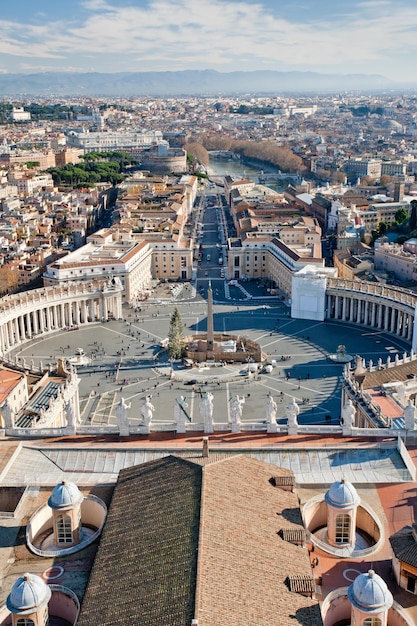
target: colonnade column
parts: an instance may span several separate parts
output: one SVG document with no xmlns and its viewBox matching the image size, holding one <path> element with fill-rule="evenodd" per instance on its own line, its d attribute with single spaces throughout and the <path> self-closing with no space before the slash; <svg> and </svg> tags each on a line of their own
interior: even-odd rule
<svg viewBox="0 0 417 626">
<path fill-rule="evenodd" d="M 39 309 L 39 329 L 41 333 L 42 334 L 43 334 L 45 329 L 44 316 L 44 311 L 43 309 Z"/>
<path fill-rule="evenodd" d="M 338 311 L 339 301 L 340 299 L 338 295 L 332 297 L 334 304 L 334 318 L 337 319 L 338 319 Z"/>
<path fill-rule="evenodd" d="M 371 326 L 374 327 L 376 326 L 376 306 L 377 306 L 375 302 L 372 302 L 371 307 Z"/>
<path fill-rule="evenodd" d="M 46 330 L 49 331 L 50 331 L 52 326 L 51 321 L 51 310 L 49 306 L 45 308 L 46 316 Z"/>
<path fill-rule="evenodd" d="M 87 323 L 88 319 L 88 316 L 87 303 L 85 299 L 82 302 L 82 321 L 83 323 Z"/>
<path fill-rule="evenodd" d="M 32 324 L 31 315 L 30 313 L 26 313 L 26 322 L 27 334 L 29 338 L 32 338 Z"/>
<path fill-rule="evenodd" d="M 367 327 L 368 323 L 369 305 L 369 300 L 366 300 L 365 303 L 365 316 L 363 320 L 363 322 Z"/>
<path fill-rule="evenodd" d="M 412 340 L 413 332 L 413 319 L 411 315 L 409 315 L 408 318 L 408 327 L 407 336 L 407 340 L 411 341 Z"/>
<path fill-rule="evenodd" d="M 356 321 L 357 323 L 361 323 L 361 317 L 362 313 L 363 301 L 360 299 L 358 299 L 357 302 L 357 314 Z"/>
<path fill-rule="evenodd" d="M 88 300 L 89 310 L 90 321 L 95 321 L 95 316 L 94 303 L 94 299 L 92 298 Z"/>
<path fill-rule="evenodd" d="M 115 315 L 116 319 L 120 319 L 123 317 L 122 308 L 122 300 L 120 295 L 116 296 L 115 297 Z"/>
<path fill-rule="evenodd" d="M 15 336 L 15 343 L 20 343 L 20 331 L 19 327 L 18 318 L 15 318 L 13 321 L 14 330 Z"/>
<path fill-rule="evenodd" d="M 344 297 L 342 299 L 342 314 L 341 318 L 342 320 L 346 320 L 347 303 L 347 299 L 348 298 Z M 339 316 L 338 319 L 340 319 Z"/>
<path fill-rule="evenodd" d="M 391 325 L 390 330 L 393 334 L 395 332 L 395 328 L 396 316 L 397 311 L 395 309 L 391 309 Z"/>
<path fill-rule="evenodd" d="M 25 327 L 24 320 L 24 316 L 22 315 L 17 319 L 19 319 L 19 323 L 20 339 L 24 341 L 26 337 Z"/>
<path fill-rule="evenodd" d="M 390 310 L 389 306 L 385 305 L 384 325 L 384 329 L 387 330 L 388 330 L 389 326 L 389 316 Z"/>
<path fill-rule="evenodd" d="M 377 326 L 380 330 L 382 327 L 382 322 L 383 310 L 383 306 L 384 305 L 380 304 L 378 310 L 378 321 Z"/>
<path fill-rule="evenodd" d="M 75 324 L 78 326 L 80 323 L 80 309 L 78 300 L 75 300 L 73 304 L 75 308 L 75 312 L 74 310 L 75 316 Z"/>
<path fill-rule="evenodd" d="M 8 337 L 8 333 L 6 332 L 5 325 L 1 325 L 0 328 L 0 337 L 2 353 L 6 352 L 8 350 L 9 346 Z"/>
</svg>

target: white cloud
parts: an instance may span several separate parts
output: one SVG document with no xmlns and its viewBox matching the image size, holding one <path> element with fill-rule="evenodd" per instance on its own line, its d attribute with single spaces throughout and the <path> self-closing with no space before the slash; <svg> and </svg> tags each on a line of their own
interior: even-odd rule
<svg viewBox="0 0 417 626">
<path fill-rule="evenodd" d="M 83 59 L 104 71 L 135 70 L 141 63 L 141 70 L 164 69 L 211 68 L 225 71 L 240 69 L 326 68 L 330 71 L 342 67 L 362 68 L 365 73 L 370 65 L 374 70 L 381 63 L 380 72 L 385 73 L 383 59 L 406 51 L 410 58 L 410 66 L 417 47 L 417 8 L 408 8 L 383 0 L 364 0 L 341 20 L 332 22 L 330 15 L 326 21 L 311 23 L 293 22 L 280 18 L 277 9 L 274 14 L 259 2 L 253 4 L 248 1 L 232 2 L 225 0 L 154 0 L 145 8 L 112 6 L 111 0 L 85 0 L 82 6 L 92 13 L 83 23 L 46 23 L 37 27 L 0 21 L 0 53 L 34 59 L 61 59 L 67 59 L 69 64 L 82 65 Z"/>
</svg>

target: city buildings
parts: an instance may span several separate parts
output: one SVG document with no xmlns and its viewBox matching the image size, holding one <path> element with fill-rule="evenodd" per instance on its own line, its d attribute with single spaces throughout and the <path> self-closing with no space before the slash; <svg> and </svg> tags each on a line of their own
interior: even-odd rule
<svg viewBox="0 0 417 626">
<path fill-rule="evenodd" d="M 315 175 L 330 183 L 334 174 L 368 177 L 367 186 L 349 189 L 344 182 L 319 190 L 303 185 L 284 196 L 257 189 L 253 181 L 226 176 L 225 189 L 236 234 L 229 237 L 222 252 L 229 279 L 265 281 L 290 303 L 292 318 L 355 324 L 377 340 L 386 331 L 392 340 L 385 350 L 398 356 L 358 366 L 344 378 L 344 406 L 353 403 L 354 419 L 329 427 L 339 447 L 321 425 L 313 425 L 318 435 L 309 476 L 328 467 L 350 475 L 353 482 L 340 475 L 335 488 L 332 479 L 304 484 L 300 469 L 297 486 L 289 470 L 242 455 L 223 458 L 219 449 L 214 456 L 185 458 L 175 435 L 176 450 L 182 457 L 148 458 L 143 450 L 140 464 L 133 462 L 132 441 L 103 443 L 109 432 L 116 438 L 122 430 L 100 425 L 103 449 L 77 449 L 77 374 L 61 365 L 59 371 L 38 371 L 26 360 L 4 368 L 1 381 L 3 427 L 14 436 L 56 436 L 55 451 L 44 444 L 9 448 L 1 456 L 3 487 L 29 488 L 21 509 L 27 519 L 50 497 L 50 483 L 70 472 L 82 478 L 81 490 L 109 489 L 123 466 L 93 570 L 91 551 L 80 564 L 81 582 L 73 560 L 36 561 L 21 545 L 12 556 L 12 540 L 2 550 L 2 570 L 8 574 L 3 596 L 11 592 L 25 565 L 31 565 L 50 582 L 57 576 L 84 601 L 78 623 L 115 623 L 116 619 L 162 623 L 164 615 L 175 615 L 179 623 L 217 626 L 233 619 L 246 624 L 330 624 L 351 619 L 366 623 L 411 624 L 415 618 L 415 458 L 413 444 L 415 440 L 415 293 L 361 280 L 373 268 L 351 254 L 337 257 L 334 268 L 326 268 L 320 241 L 331 230 L 343 250 L 383 222 L 391 225 L 399 208 L 407 211 L 415 186 L 415 103 L 411 98 L 381 97 L 387 111 L 361 118 L 351 112 L 362 103 L 359 96 L 329 97 L 320 102 L 265 97 L 262 102 L 275 104 L 276 118 L 227 112 L 234 100 L 188 99 L 165 102 L 146 98 L 130 104 L 133 113 L 112 108 L 98 120 L 97 114 L 55 125 L 49 146 L 30 150 L 30 143 L 49 143 L 49 122 L 38 136 L 19 125 L 4 130 L 10 145 L 25 146 L 26 153 L 4 151 L 1 180 L 1 247 L 6 265 L 18 267 L 22 282 L 32 280 L 46 263 L 45 290 L 9 297 L 1 303 L 0 340 L 3 357 L 35 337 L 122 317 L 121 298 L 137 307 L 157 280 L 190 280 L 200 272 L 195 254 L 198 229 L 194 219 L 198 186 L 197 178 L 137 175 L 121 187 L 114 208 L 114 224 L 96 230 L 111 186 L 81 192 L 57 190 L 42 170 L 54 154 L 55 163 L 79 158 L 81 150 L 138 149 L 156 141 L 156 158 L 177 158 L 184 167 L 184 148 L 171 155 L 163 142 L 164 132 L 184 138 L 191 129 L 207 132 L 221 127 L 234 138 L 271 139 L 302 154 L 305 163 L 314 163 Z M 290 445 L 305 449 L 313 443 L 303 428 L 294 424 L 293 441 L 285 430 L 261 441 L 261 455 L 273 457 L 280 439 L 287 459 Z M 415 246 L 411 240 L 400 253 L 381 244 L 381 258 L 391 258 L 399 280 L 413 280 L 411 256 Z M 357 528 L 375 539 L 378 551 L 354 556 L 353 532 Z M 381 456 L 380 476 L 351 490 L 357 471 L 367 471 L 372 455 Z M 78 529 L 77 506 L 68 523 L 61 517 L 56 535 L 71 544 Z M 395 195 L 374 199 L 373 192 L 388 192 L 388 186 L 370 184 L 383 176 L 402 177 L 389 181 Z M 315 531 L 327 525 L 333 552 L 330 558 Z M 364 587 L 382 591 L 377 606 L 364 601 Z M 402 620 L 394 617 L 388 583 L 397 602 L 407 609 Z M 132 130 L 139 122 L 144 126 L 161 129 L 147 134 Z M 77 123 L 91 123 L 101 132 L 77 130 Z M 255 428 L 234 439 L 253 441 Z M 76 438 L 60 450 L 63 434 Z M 12 593 L 14 616 L 23 610 Z M 142 446 L 158 440 L 149 436 L 140 440 Z M 46 595 L 40 595 L 40 610 L 46 607 Z M 62 147 L 60 132 L 67 138 L 67 151 Z M 124 435 L 140 431 L 126 425 Z M 199 447 L 204 433 L 193 434 Z M 406 343 L 411 353 L 397 354 Z M 103 468 L 100 480 L 91 469 Z M 42 248 L 44 257 L 32 262 Z M 391 548 L 381 538 L 391 537 Z"/>
</svg>

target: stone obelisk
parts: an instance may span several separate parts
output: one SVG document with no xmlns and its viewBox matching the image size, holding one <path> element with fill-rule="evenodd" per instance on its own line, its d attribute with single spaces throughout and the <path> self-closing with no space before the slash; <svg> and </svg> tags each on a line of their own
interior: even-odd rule
<svg viewBox="0 0 417 626">
<path fill-rule="evenodd" d="M 207 316 L 207 358 L 213 358 L 214 340 L 213 310 L 213 294 L 211 286 L 211 281 L 209 281 L 208 290 Z"/>
</svg>

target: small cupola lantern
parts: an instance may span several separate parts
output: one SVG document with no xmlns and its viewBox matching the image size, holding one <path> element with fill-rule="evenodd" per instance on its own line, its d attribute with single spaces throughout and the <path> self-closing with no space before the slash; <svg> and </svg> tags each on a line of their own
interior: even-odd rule
<svg viewBox="0 0 417 626">
<path fill-rule="evenodd" d="M 15 582 L 5 604 L 12 615 L 12 626 L 43 626 L 48 623 L 48 603 L 51 597 L 51 591 L 47 584 L 40 577 L 36 575 L 26 573 Z"/>
<path fill-rule="evenodd" d="M 370 570 L 366 573 L 360 574 L 349 587 L 347 593 L 349 601 L 351 605 L 351 622 L 352 626 L 387 626 L 388 612 L 393 604 L 393 597 L 386 584 L 383 579 L 372 570 Z"/>
<path fill-rule="evenodd" d="M 74 483 L 63 480 L 53 490 L 51 495 L 48 500 L 48 505 L 53 511 L 53 526 L 55 542 L 57 546 L 68 547 L 79 544 L 81 540 L 81 507 L 84 497 L 77 487 Z"/>
<path fill-rule="evenodd" d="M 343 480 L 333 483 L 325 495 L 325 501 L 327 505 L 327 540 L 329 544 L 335 547 L 346 548 L 344 547 L 354 548 L 356 539 L 356 525 L 357 509 L 360 503 L 360 498 L 354 486 L 350 482 Z"/>
</svg>

